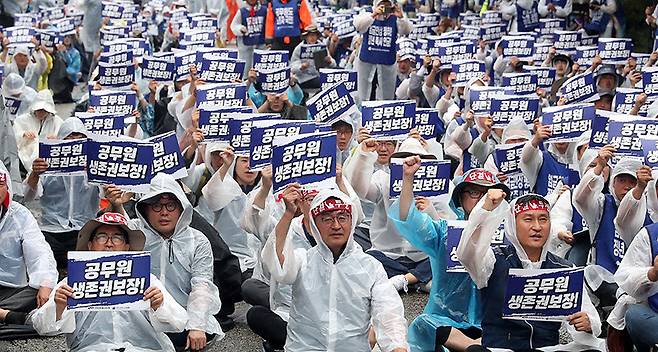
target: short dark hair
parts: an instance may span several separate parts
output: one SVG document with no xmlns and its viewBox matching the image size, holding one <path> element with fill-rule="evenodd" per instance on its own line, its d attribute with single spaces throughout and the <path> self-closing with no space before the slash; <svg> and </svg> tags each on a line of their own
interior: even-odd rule
<svg viewBox="0 0 658 352">
<path fill-rule="evenodd" d="M 339 120 L 330 125 L 333 131 L 342 127 L 348 127 L 352 130 L 353 130 L 353 126 L 345 121 L 341 120 Z"/>
</svg>

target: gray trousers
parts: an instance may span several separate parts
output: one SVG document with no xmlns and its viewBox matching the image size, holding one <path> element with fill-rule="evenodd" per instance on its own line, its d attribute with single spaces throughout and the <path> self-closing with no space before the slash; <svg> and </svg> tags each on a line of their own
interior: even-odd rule
<svg viewBox="0 0 658 352">
<path fill-rule="evenodd" d="M 20 288 L 12 288 L 0 286 L 0 308 L 18 312 L 23 312 L 27 313 L 36 308 L 36 300 L 37 290 L 29 286 Z"/>
</svg>

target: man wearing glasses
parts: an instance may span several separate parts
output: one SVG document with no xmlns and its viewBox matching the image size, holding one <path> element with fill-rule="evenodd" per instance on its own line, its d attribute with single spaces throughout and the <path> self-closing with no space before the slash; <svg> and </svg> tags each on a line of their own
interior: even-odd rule
<svg viewBox="0 0 658 352">
<path fill-rule="evenodd" d="M 452 194 L 452 202 L 453 209 L 456 214 L 458 220 L 468 220 L 470 214 L 472 210 L 480 200 L 487 193 L 488 189 L 495 188 L 501 189 L 508 195 L 511 193 L 508 187 L 503 183 L 492 173 L 484 169 L 476 168 L 468 171 L 463 175 L 454 180 L 456 186 Z"/>
<path fill-rule="evenodd" d="M 151 251 L 151 273 L 157 276 L 178 303 L 186 309 L 189 319 L 184 332 L 168 335 L 176 348 L 180 349 L 201 350 L 206 346 L 207 342 L 215 338 L 221 339 L 224 335 L 214 315 L 218 313 L 221 305 L 217 286 L 213 282 L 213 257 L 210 243 L 203 233 L 191 227 L 193 209 L 180 186 L 171 175 L 159 174 L 152 179 L 149 190 L 136 204 L 137 215 L 139 219 L 139 226 L 145 234 L 146 238 L 145 250 Z"/>
<path fill-rule="evenodd" d="M 179 305 L 165 289 L 161 281 L 151 274 L 149 287 L 144 293 L 144 300 L 150 300 L 150 308 L 145 311 L 121 311 L 117 310 L 97 311 L 72 311 L 67 309 L 67 298 L 73 296 L 73 290 L 67 283 L 67 278 L 61 281 L 46 303 L 36 311 L 32 318 L 34 327 L 41 335 L 66 334 L 68 347 L 73 351 L 101 350 L 108 351 L 129 350 L 138 349 L 142 351 L 174 351 L 174 347 L 164 332 L 174 332 L 183 330 L 188 319 L 185 309 Z M 127 220 L 123 215 L 116 213 L 106 213 L 93 220 L 89 221 L 80 231 L 75 250 L 102 251 L 116 252 L 121 251 L 140 251 L 144 249 L 145 238 L 143 232 L 129 229 Z"/>
<path fill-rule="evenodd" d="M 380 350 L 397 352 L 408 351 L 406 339 L 406 322 L 403 315 L 404 308 L 398 294 L 390 283 L 382 266 L 375 258 L 364 253 L 353 239 L 353 232 L 358 221 L 354 212 L 355 206 L 347 195 L 337 190 L 323 190 L 315 196 L 307 210 L 309 216 L 311 233 L 318 245 L 305 251 L 294 248 L 293 240 L 288 231 L 304 200 L 300 187 L 289 187 L 281 194 L 285 207 L 285 212 L 263 249 L 262 258 L 275 281 L 292 285 L 292 298 L 285 350 L 290 352 L 330 350 L 343 351 L 371 351 L 372 347 L 369 342 L 369 331 L 373 328 Z"/>
</svg>

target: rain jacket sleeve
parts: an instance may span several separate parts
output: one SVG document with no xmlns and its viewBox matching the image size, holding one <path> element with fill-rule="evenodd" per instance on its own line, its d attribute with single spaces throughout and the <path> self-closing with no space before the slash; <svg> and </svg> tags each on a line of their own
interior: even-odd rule
<svg viewBox="0 0 658 352">
<path fill-rule="evenodd" d="M 509 204 L 505 201 L 492 211 L 483 210 L 484 197 L 471 212 L 467 226 L 463 230 L 461 239 L 457 248 L 457 255 L 459 260 L 463 265 L 479 289 L 487 287 L 488 281 L 493 270 L 496 259 L 490 245 L 496 230 L 504 217 L 505 211 L 509 209 Z"/>
<path fill-rule="evenodd" d="M 222 209 L 243 193 L 238 184 L 227 172 L 223 180 L 219 172 L 215 172 L 211 178 L 202 190 L 203 197 L 206 199 L 209 209 L 213 211 L 218 211 Z M 232 167 L 229 171 L 232 171 Z"/>
<path fill-rule="evenodd" d="M 56 306 L 54 298 L 57 289 L 67 282 L 65 279 L 58 283 L 51 293 L 47 302 L 33 313 L 31 318 L 33 327 L 40 335 L 47 336 L 56 335 L 62 333 L 74 333 L 76 324 L 74 312 L 67 309 L 64 309 L 60 320 L 56 320 Z"/>
<path fill-rule="evenodd" d="M 293 284 L 296 280 L 298 275 L 306 260 L 306 251 L 302 249 L 295 250 L 292 241 L 292 236 L 288 233 L 286 237 L 283 249 L 283 255 L 285 259 L 282 265 L 280 264 L 276 250 L 276 235 L 273 231 L 269 236 L 261 254 L 263 262 L 270 273 L 272 279 L 283 284 Z"/>
<path fill-rule="evenodd" d="M 631 189 L 622 200 L 619 205 L 617 214 L 614 220 L 615 227 L 624 241 L 628 244 L 630 244 L 637 233 L 641 230 L 644 225 L 645 217 L 647 213 L 647 206 L 646 193 L 642 194 L 639 200 L 634 197 Z"/>
<path fill-rule="evenodd" d="M 233 32 L 236 37 L 240 37 L 244 36 L 243 29 L 246 31 L 248 29 L 243 25 L 242 24 L 242 17 L 241 12 L 239 9 L 235 14 L 231 23 L 230 26 L 231 31 Z"/>
<path fill-rule="evenodd" d="M 523 147 L 520 167 L 526 178 L 529 182 L 532 189 L 535 186 L 540 169 L 543 162 L 543 155 L 540 151 L 539 148 L 535 148 L 529 140 Z"/>
<path fill-rule="evenodd" d="M 382 193 L 375 183 L 371 182 L 374 171 L 374 164 L 376 161 L 377 156 L 376 152 L 364 152 L 360 146 L 357 146 L 357 151 L 354 156 L 354 160 L 350 162 L 350 166 L 348 172 L 346 172 L 349 181 L 357 195 L 361 198 L 376 203 L 382 197 Z"/>
<path fill-rule="evenodd" d="M 210 331 L 209 322 L 214 314 L 220 310 L 221 306 L 218 289 L 213 282 L 212 270 L 213 266 L 213 257 L 210 244 L 207 240 L 200 242 L 196 249 L 192 266 L 191 290 L 187 304 L 187 311 L 189 318 L 185 330 L 192 330 Z"/>
<path fill-rule="evenodd" d="M 658 292 L 658 285 L 648 279 L 647 273 L 651 269 L 653 261 L 651 257 L 651 248 L 649 240 L 649 236 L 646 229 L 642 229 L 628 248 L 615 275 L 615 280 L 621 289 L 640 302 L 645 301 L 652 295 Z"/>
<path fill-rule="evenodd" d="M 372 303 L 371 310 L 372 322 L 377 338 L 377 343 L 383 351 L 391 351 L 397 348 L 402 348 L 409 350 L 407 342 L 407 323 L 404 317 L 404 307 L 401 298 L 389 281 L 387 275 L 382 266 L 377 266 L 376 279 L 371 291 L 372 297 Z"/>
<path fill-rule="evenodd" d="M 368 29 L 374 22 L 375 20 L 372 16 L 372 12 L 365 12 L 354 17 L 354 24 L 355 28 L 358 33 L 365 33 Z"/>
<path fill-rule="evenodd" d="M 149 308 L 148 312 L 149 320 L 156 331 L 165 332 L 180 332 L 185 329 L 188 318 L 188 314 L 184 308 L 178 304 L 174 298 L 167 291 L 162 283 L 155 276 L 151 274 L 150 279 L 151 286 L 154 286 L 160 289 L 163 295 L 163 300 L 161 306 L 155 311 Z"/>
<path fill-rule="evenodd" d="M 35 218 L 29 214 L 31 216 L 24 216 L 22 220 L 23 231 L 22 238 L 22 246 L 29 279 L 29 286 L 38 290 L 39 286 L 53 288 L 57 282 L 58 275 L 55 261 L 52 250 L 46 241 L 41 231 Z"/>
<path fill-rule="evenodd" d="M 429 215 L 418 210 L 412 202 L 406 220 L 402 221 L 399 217 L 400 211 L 400 203 L 397 199 L 389 208 L 388 213 L 389 219 L 393 221 L 401 236 L 409 242 L 415 247 L 433 257 L 438 256 L 439 242 L 442 237 L 447 233 L 447 223 L 443 220 L 433 221 Z"/>
<path fill-rule="evenodd" d="M 591 169 L 584 174 L 579 183 L 574 189 L 573 204 L 578 212 L 581 214 L 589 226 L 590 230 L 590 237 L 595 235 L 598 229 L 598 224 L 602 215 L 602 192 L 604 185 L 604 178 L 600 175 L 595 175 L 593 169 Z"/>
<path fill-rule="evenodd" d="M 253 234 L 257 237 L 264 243 L 266 240 L 268 235 L 273 232 L 277 221 L 273 215 L 275 212 L 272 193 L 270 191 L 265 203 L 265 207 L 262 209 L 254 204 L 255 199 L 261 188 L 256 188 L 249 195 L 246 209 L 241 220 L 241 228 L 247 232 Z"/>
<path fill-rule="evenodd" d="M 658 190 L 656 181 L 652 179 L 649 183 L 647 187 L 647 208 L 653 222 L 658 222 Z"/>
</svg>

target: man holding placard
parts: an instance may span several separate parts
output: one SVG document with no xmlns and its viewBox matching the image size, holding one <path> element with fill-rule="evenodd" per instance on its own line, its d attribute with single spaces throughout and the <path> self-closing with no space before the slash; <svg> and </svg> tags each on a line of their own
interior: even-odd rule
<svg viewBox="0 0 658 352">
<path fill-rule="evenodd" d="M 187 320 L 186 312 L 165 289 L 164 285 L 153 275 L 148 273 L 148 260 L 145 268 L 138 267 L 144 255 L 131 256 L 131 251 L 139 252 L 144 249 L 145 237 L 141 231 L 131 230 L 125 217 L 117 213 L 106 213 L 88 222 L 80 232 L 76 250 L 95 258 L 88 261 L 82 260 L 82 272 L 69 272 L 70 277 L 61 281 L 46 303 L 33 315 L 32 319 L 35 329 L 42 335 L 61 333 L 67 334 L 67 345 L 73 351 L 138 349 L 142 351 L 174 351 L 174 347 L 164 333 L 182 331 Z M 138 275 L 139 270 L 146 272 L 148 282 Z M 111 303 L 122 300 L 133 302 L 130 308 L 127 303 Z M 73 281 L 72 277 L 80 277 L 81 281 Z M 76 261 L 71 259 L 69 265 L 75 265 Z M 77 307 L 79 301 L 86 302 Z"/>
<path fill-rule="evenodd" d="M 578 312 L 568 315 L 564 320 L 540 318 L 549 305 L 540 304 L 535 299 L 546 299 L 533 296 L 531 303 L 522 305 L 534 307 L 535 318 L 531 316 L 513 319 L 505 318 L 505 311 L 516 307 L 513 301 L 506 302 L 506 292 L 510 270 L 518 269 L 542 269 L 544 273 L 548 269 L 565 269 L 573 266 L 566 261 L 547 251 L 546 244 L 551 230 L 550 205 L 546 199 L 536 194 L 531 194 L 517 198 L 510 203 L 504 200 L 506 195 L 504 191 L 492 188 L 471 213 L 470 221 L 463 232 L 457 250 L 457 256 L 481 292 L 483 301 L 482 336 L 482 343 L 484 347 L 517 350 L 529 350 L 560 345 L 559 330 L 563 325 L 574 339 L 571 347 L 575 350 L 600 349 L 604 341 L 596 338 L 601 332 L 601 324 L 597 313 L 581 283 L 580 289 L 573 292 L 571 298 L 578 297 L 582 302 L 580 306 L 571 301 L 569 305 L 558 304 L 556 314 L 560 316 L 560 308 L 580 308 Z M 505 221 L 505 235 L 512 245 L 505 245 L 494 248 L 490 247 L 492 238 L 501 221 Z M 557 279 L 546 281 L 547 292 L 552 291 Z M 523 293 L 532 294 L 538 291 L 527 289 Z M 559 301 L 563 303 L 564 297 L 560 296 Z"/>
</svg>

